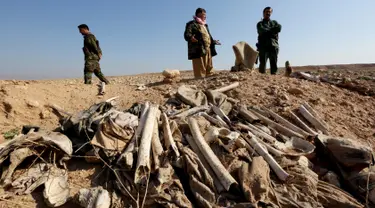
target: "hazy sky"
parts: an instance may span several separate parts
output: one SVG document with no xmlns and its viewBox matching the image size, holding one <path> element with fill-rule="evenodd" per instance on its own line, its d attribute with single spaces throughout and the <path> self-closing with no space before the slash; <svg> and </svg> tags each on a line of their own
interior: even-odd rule
<svg viewBox="0 0 375 208">
<path fill-rule="evenodd" d="M 274 7 L 273 18 L 281 24 L 279 66 L 289 59 L 292 65 L 332 64 L 337 63 L 362 63 L 375 62 L 375 25 L 374 0 L 317 0 L 313 1 L 301 0 L 230 0 L 187 0 L 139 0 L 135 1 L 117 0 L 106 1 L 100 0 L 66 0 L 62 1 L 44 0 L 5 0 L 0 3 L 0 21 L 1 25 L 0 40 L 0 79 L 18 78 L 23 79 L 32 79 L 82 77 L 84 59 L 82 51 L 83 39 L 76 26 L 83 23 L 87 24 L 100 41 L 103 52 L 102 69 L 105 75 L 124 75 L 148 72 L 160 72 L 165 68 L 180 69 L 191 69 L 191 62 L 187 60 L 187 45 L 183 37 L 186 22 L 191 20 L 196 8 L 201 6 L 207 10 L 207 20 L 213 37 L 221 41 L 222 45 L 217 48 L 218 54 L 214 59 L 214 66 L 219 69 L 229 69 L 234 63 L 232 45 L 239 41 L 245 41 L 254 46 L 257 40 L 256 23 L 262 18 L 262 9 L 266 6 Z"/>
</svg>

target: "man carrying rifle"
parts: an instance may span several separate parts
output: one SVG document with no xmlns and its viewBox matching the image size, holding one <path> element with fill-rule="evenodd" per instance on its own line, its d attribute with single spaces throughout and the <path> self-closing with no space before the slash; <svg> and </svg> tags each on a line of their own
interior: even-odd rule
<svg viewBox="0 0 375 208">
<path fill-rule="evenodd" d="M 266 73 L 266 63 L 268 59 L 270 60 L 271 74 L 276 74 L 278 69 L 277 67 L 278 53 L 279 52 L 278 35 L 281 30 L 281 25 L 275 20 L 270 19 L 272 12 L 273 11 L 271 7 L 266 7 L 263 11 L 263 19 L 257 23 L 258 41 L 257 45 L 257 49 L 259 52 L 258 60 L 259 58 L 259 73 Z"/>
</svg>

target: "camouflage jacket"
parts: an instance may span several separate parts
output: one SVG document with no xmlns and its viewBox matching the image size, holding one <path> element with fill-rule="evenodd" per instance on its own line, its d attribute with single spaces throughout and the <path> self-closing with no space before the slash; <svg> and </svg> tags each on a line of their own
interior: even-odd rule
<svg viewBox="0 0 375 208">
<path fill-rule="evenodd" d="M 99 45 L 99 42 L 93 34 L 89 34 L 84 36 L 84 44 L 83 51 L 85 56 L 85 60 L 99 60 L 99 54 L 102 54 L 102 52 Z"/>
<path fill-rule="evenodd" d="M 194 20 L 187 22 L 185 30 L 184 35 L 184 37 L 188 44 L 188 59 L 190 60 L 204 56 L 206 54 L 206 50 L 204 46 L 204 41 L 202 35 L 200 31 L 200 25 Z M 210 48 L 212 57 L 217 55 L 217 53 L 215 47 L 215 43 L 209 31 L 208 25 L 207 24 L 205 25 L 209 34 L 211 38 L 211 43 Z M 191 40 L 193 34 L 198 41 L 199 42 L 192 43 Z"/>
<path fill-rule="evenodd" d="M 257 47 L 258 45 L 258 50 L 265 50 L 275 48 L 279 48 L 278 37 L 278 35 L 281 30 L 281 25 L 275 20 L 263 20 L 257 23 L 258 41 Z"/>
</svg>

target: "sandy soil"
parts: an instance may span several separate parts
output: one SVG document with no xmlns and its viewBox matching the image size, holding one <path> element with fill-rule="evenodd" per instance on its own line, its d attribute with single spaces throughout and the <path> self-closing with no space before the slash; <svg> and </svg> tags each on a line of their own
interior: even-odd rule
<svg viewBox="0 0 375 208">
<path fill-rule="evenodd" d="M 375 147 L 375 96 L 363 96 L 356 92 L 336 87 L 329 84 L 311 82 L 292 78 L 288 78 L 281 75 L 273 76 L 256 73 L 232 73 L 221 71 L 218 78 L 207 80 L 192 80 L 192 72 L 182 72 L 183 81 L 177 84 L 167 85 L 162 83 L 163 76 L 159 74 L 147 74 L 135 76 L 110 77 L 111 85 L 106 86 L 106 96 L 97 96 L 98 90 L 96 85 L 84 85 L 82 79 L 60 80 L 26 81 L 4 80 L 0 81 L 0 143 L 4 140 L 3 134 L 15 128 L 20 129 L 24 125 L 36 125 L 48 129 L 58 128 L 58 118 L 47 105 L 52 104 L 58 105 L 68 112 L 75 113 L 96 103 L 115 96 L 120 96 L 119 103 L 120 108 L 128 108 L 134 103 L 148 100 L 162 105 L 179 86 L 185 84 L 192 84 L 204 87 L 216 87 L 231 81 L 240 81 L 240 86 L 228 94 L 245 104 L 262 106 L 273 110 L 283 115 L 299 106 L 302 102 L 307 101 L 324 119 L 328 123 L 330 132 L 335 135 L 357 139 Z M 330 73 L 336 73 L 341 76 L 359 80 L 364 85 L 375 89 L 375 65 L 365 65 L 312 66 L 294 68 L 298 70 L 306 71 L 313 70 L 320 74 Z M 69 179 L 72 189 L 72 197 L 81 187 L 91 187 L 91 179 L 95 177 L 100 166 L 85 165 L 82 161 L 73 158 L 69 165 Z M 7 207 L 45 207 L 41 194 L 37 192 L 29 196 L 13 196 L 8 200 L 12 202 L 0 202 L 0 208 Z M 137 84 L 146 84 L 147 88 L 143 91 L 137 91 Z M 76 207 L 71 202 L 63 207 Z"/>
</svg>

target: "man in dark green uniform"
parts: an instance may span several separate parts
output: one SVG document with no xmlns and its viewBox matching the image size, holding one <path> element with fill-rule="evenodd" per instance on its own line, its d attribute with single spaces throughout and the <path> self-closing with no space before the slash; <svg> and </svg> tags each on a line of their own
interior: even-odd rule
<svg viewBox="0 0 375 208">
<path fill-rule="evenodd" d="M 281 30 L 281 25 L 275 20 L 270 19 L 272 12 L 273 11 L 271 7 L 266 7 L 263 11 L 263 19 L 257 23 L 258 41 L 257 46 L 259 53 L 259 63 L 260 61 L 259 69 L 260 73 L 266 73 L 266 63 L 268 59 L 270 60 L 271 74 L 276 74 L 278 69 L 277 67 L 278 51 L 279 53 L 278 35 Z"/>
<path fill-rule="evenodd" d="M 89 27 L 85 24 L 82 24 L 78 26 L 79 32 L 83 35 L 84 39 L 84 45 L 83 50 L 85 58 L 84 75 L 84 83 L 87 84 L 91 84 L 92 82 L 92 73 L 93 73 L 99 78 L 101 82 L 106 82 L 104 83 L 109 84 L 109 82 L 105 77 L 101 71 L 99 62 L 102 56 L 102 52 L 99 45 L 99 42 L 93 34 L 89 31 Z"/>
</svg>

